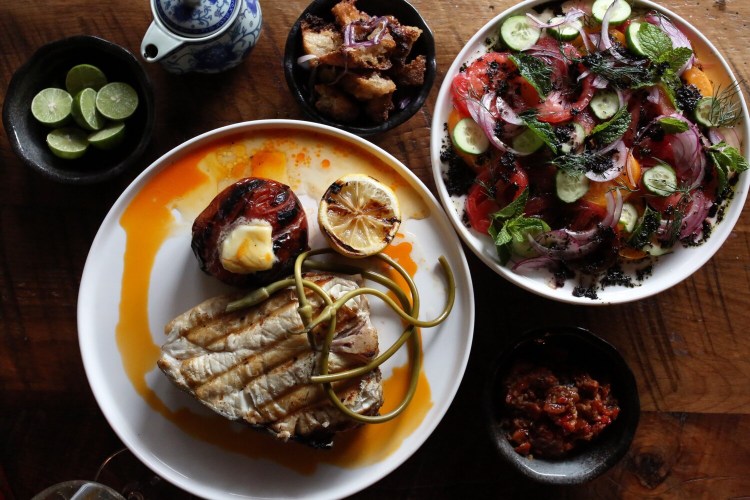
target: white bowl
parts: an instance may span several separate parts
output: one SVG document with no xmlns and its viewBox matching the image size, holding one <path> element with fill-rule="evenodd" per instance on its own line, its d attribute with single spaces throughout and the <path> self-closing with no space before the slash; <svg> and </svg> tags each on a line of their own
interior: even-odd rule
<svg viewBox="0 0 750 500">
<path fill-rule="evenodd" d="M 709 239 L 700 246 L 687 248 L 677 245 L 673 253 L 660 257 L 653 267 L 653 274 L 631 288 L 613 286 L 597 290 L 597 299 L 573 296 L 574 280 L 567 280 L 565 286 L 556 288 L 551 284 L 550 273 L 545 271 L 523 274 L 518 274 L 499 263 L 493 243 L 489 237 L 465 226 L 461 218 L 462 209 L 456 207 L 461 201 L 449 195 L 443 177 L 448 166 L 441 161 L 440 155 L 443 142 L 446 137 L 444 125 L 452 109 L 450 90 L 451 82 L 463 64 L 474 60 L 487 50 L 486 39 L 496 39 L 501 21 L 510 16 L 550 2 L 542 0 L 528 0 L 518 4 L 494 17 L 473 36 L 459 53 L 447 72 L 438 95 L 432 124 L 431 147 L 431 157 L 433 173 L 439 197 L 453 225 L 464 242 L 489 268 L 518 286 L 534 293 L 557 301 L 585 305 L 603 305 L 629 302 L 645 298 L 666 290 L 690 276 L 711 258 L 731 233 L 742 211 L 750 184 L 750 173 L 743 173 L 735 187 L 735 194 L 725 213 L 724 220 L 715 227 Z M 723 71 L 713 76 L 725 87 L 737 79 L 724 58 L 705 36 L 679 16 L 655 3 L 647 0 L 634 0 L 634 6 L 657 11 L 667 15 L 690 39 L 695 51 L 703 62 L 714 60 Z M 738 93 L 743 113 L 743 122 L 739 129 L 745 157 L 749 158 L 747 148 L 750 126 L 747 106 L 743 96 Z"/>
</svg>

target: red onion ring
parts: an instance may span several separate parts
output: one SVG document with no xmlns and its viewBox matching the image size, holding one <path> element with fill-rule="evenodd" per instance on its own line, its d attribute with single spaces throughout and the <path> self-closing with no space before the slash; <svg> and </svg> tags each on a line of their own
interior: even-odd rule
<svg viewBox="0 0 750 500">
<path fill-rule="evenodd" d="M 487 92 L 480 101 L 467 96 L 466 103 L 469 112 L 472 118 L 482 129 L 492 145 L 503 152 L 510 152 L 518 156 L 525 156 L 531 154 L 530 152 L 520 152 L 507 145 L 496 136 L 495 129 L 497 122 L 496 118 L 491 113 L 490 108 L 492 104 L 493 95 Z"/>
<path fill-rule="evenodd" d="M 691 200 L 686 213 L 682 221 L 679 237 L 681 239 L 698 236 L 702 230 L 703 222 L 707 217 L 713 202 L 707 198 L 699 188 L 691 193 Z"/>
<path fill-rule="evenodd" d="M 585 172 L 586 177 L 591 180 L 597 182 L 605 182 L 613 180 L 620 175 L 625 167 L 628 155 L 628 151 L 623 140 L 621 139 L 593 153 L 598 154 L 605 154 L 613 150 L 616 150 L 612 157 L 612 166 L 603 172 L 599 173 L 591 171 Z"/>
<path fill-rule="evenodd" d="M 609 26 L 611 18 L 615 11 L 615 7 L 624 0 L 614 0 L 607 10 L 602 20 L 601 33 L 601 37 L 598 45 L 602 50 L 607 51 L 617 60 L 621 62 L 628 62 L 613 46 L 609 34 Z"/>
<path fill-rule="evenodd" d="M 622 195 L 619 189 L 614 189 L 607 192 L 605 195 L 607 206 L 607 214 L 601 225 L 613 228 L 618 224 L 622 213 L 623 203 Z"/>
<path fill-rule="evenodd" d="M 532 22 L 531 24 L 541 29 L 555 28 L 572 22 L 584 16 L 585 12 L 577 8 L 573 8 L 560 19 L 553 22 L 546 22 L 542 21 L 531 13 L 527 13 L 526 15 Z"/>
</svg>

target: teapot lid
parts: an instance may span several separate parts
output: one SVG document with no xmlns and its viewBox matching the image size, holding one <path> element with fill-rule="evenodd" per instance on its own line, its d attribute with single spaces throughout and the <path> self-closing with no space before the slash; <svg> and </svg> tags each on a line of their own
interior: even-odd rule
<svg viewBox="0 0 750 500">
<path fill-rule="evenodd" d="M 224 31 L 230 26 L 240 11 L 239 0 L 152 0 L 152 8 L 154 16 L 167 30 L 179 36 L 190 38 L 203 38 L 212 36 Z"/>
</svg>

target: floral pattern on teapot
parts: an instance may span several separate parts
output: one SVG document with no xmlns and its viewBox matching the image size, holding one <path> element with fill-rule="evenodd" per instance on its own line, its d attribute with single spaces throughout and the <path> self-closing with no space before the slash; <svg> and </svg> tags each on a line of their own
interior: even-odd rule
<svg viewBox="0 0 750 500">
<path fill-rule="evenodd" d="M 256 44 L 262 30 L 262 15 L 259 0 L 244 0 L 244 4 L 237 18 L 229 29 L 217 38 L 203 44 L 197 39 L 195 43 L 188 42 L 177 50 L 160 60 L 163 67 L 171 73 L 181 74 L 190 72 L 209 73 L 217 73 L 237 66 Z M 195 9 L 185 24 L 198 32 L 201 28 L 211 26 L 208 30 L 217 31 L 215 16 L 227 11 L 227 6 L 219 6 L 235 0 L 209 0 L 211 4 L 216 4 L 213 9 L 208 5 L 201 9 Z M 179 28 L 184 31 L 184 27 Z"/>
</svg>

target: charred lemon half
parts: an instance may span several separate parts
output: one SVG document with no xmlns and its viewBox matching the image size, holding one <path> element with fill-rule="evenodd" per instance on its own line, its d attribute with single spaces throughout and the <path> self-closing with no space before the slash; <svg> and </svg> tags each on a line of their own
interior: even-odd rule
<svg viewBox="0 0 750 500">
<path fill-rule="evenodd" d="M 391 188 L 370 176 L 363 174 L 348 174 L 331 184 L 325 193 L 319 206 L 318 219 L 321 230 L 334 250 L 348 257 L 361 258 L 373 255 L 383 250 L 394 238 L 401 222 L 399 202 L 394 192 Z"/>
</svg>

